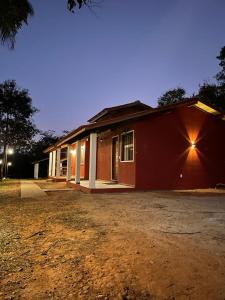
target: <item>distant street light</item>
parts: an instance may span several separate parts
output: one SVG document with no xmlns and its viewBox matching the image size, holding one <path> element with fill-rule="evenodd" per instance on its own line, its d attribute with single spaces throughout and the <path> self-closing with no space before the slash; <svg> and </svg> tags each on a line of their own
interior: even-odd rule
<svg viewBox="0 0 225 300">
<path fill-rule="evenodd" d="M 3 167 L 5 172 L 4 173 L 6 174 L 4 174 L 7 179 L 8 171 L 8 167 L 12 166 L 12 162 L 8 162 L 8 155 L 10 155 L 14 154 L 14 150 L 13 148 L 8 146 L 9 145 L 6 145 L 6 149 L 5 151 Z"/>
<path fill-rule="evenodd" d="M 8 153 L 10 155 L 12 155 L 14 153 L 14 149 L 12 148 L 8 148 L 7 154 Z"/>
</svg>

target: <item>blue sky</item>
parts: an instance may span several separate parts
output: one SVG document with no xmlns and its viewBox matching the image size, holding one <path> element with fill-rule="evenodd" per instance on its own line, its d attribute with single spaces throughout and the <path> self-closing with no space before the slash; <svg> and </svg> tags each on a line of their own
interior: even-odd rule
<svg viewBox="0 0 225 300">
<path fill-rule="evenodd" d="M 43 130 L 54 130 L 58 133 L 75 128 L 103 108 L 133 101 L 138 99 L 152 106 L 156 106 L 158 97 L 163 94 L 166 90 L 180 86 L 186 89 L 189 96 L 197 90 L 199 84 L 206 80 L 213 80 L 213 76 L 219 71 L 218 62 L 216 58 L 220 50 L 225 44 L 225 20 L 224 16 L 225 6 L 225 0 L 103 0 L 98 7 L 93 8 L 94 12 L 84 8 L 72 14 L 66 10 L 66 0 L 32 0 L 35 15 L 17 36 L 15 50 L 11 51 L 6 47 L 0 47 L 0 81 L 7 79 L 15 79 L 20 87 L 28 88 L 33 99 L 33 103 L 40 111 L 35 117 L 35 121 L 38 127 Z"/>
</svg>

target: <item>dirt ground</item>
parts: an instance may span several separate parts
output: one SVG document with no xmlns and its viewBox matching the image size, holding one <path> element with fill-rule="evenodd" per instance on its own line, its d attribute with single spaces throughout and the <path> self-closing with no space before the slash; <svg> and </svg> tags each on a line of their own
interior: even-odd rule
<svg viewBox="0 0 225 300">
<path fill-rule="evenodd" d="M 16 181 L 8 181 L 0 184 L 0 299 L 124 299 L 199 299 L 225 299 L 225 192 L 216 193 L 203 191 L 189 192 L 153 192 L 91 195 L 76 191 L 61 191 L 48 192 L 48 197 L 38 198 L 20 199 L 20 184 Z M 66 184 L 38 181 L 40 188 L 63 188 Z"/>
</svg>

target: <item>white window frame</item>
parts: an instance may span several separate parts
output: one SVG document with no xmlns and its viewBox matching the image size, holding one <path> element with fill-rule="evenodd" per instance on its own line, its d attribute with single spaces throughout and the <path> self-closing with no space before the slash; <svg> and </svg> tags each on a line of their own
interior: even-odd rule
<svg viewBox="0 0 225 300">
<path fill-rule="evenodd" d="M 85 160 L 86 148 L 86 144 L 83 139 L 81 142 L 82 143 L 80 151 L 80 165 L 83 166 L 85 165 Z M 83 154 L 83 156 L 81 155 Z M 83 150 L 83 153 L 82 152 Z"/>
<path fill-rule="evenodd" d="M 135 150 L 134 135 L 134 130 L 129 130 L 131 131 L 124 132 L 121 134 L 120 149 L 120 162 L 124 163 L 129 162 L 127 163 L 131 162 L 134 162 L 135 160 Z M 133 134 L 133 159 L 131 160 L 122 160 L 123 154 L 122 156 L 123 152 L 123 145 L 122 136 L 128 134 L 132 132 Z"/>
</svg>

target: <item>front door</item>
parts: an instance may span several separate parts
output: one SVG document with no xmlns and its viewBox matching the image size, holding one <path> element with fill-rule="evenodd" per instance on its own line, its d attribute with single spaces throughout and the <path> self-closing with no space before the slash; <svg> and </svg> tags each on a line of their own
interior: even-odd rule
<svg viewBox="0 0 225 300">
<path fill-rule="evenodd" d="M 118 137 L 113 137 L 112 140 L 112 180 L 113 180 L 117 181 L 118 179 L 118 172 L 119 156 L 119 144 Z"/>
</svg>

